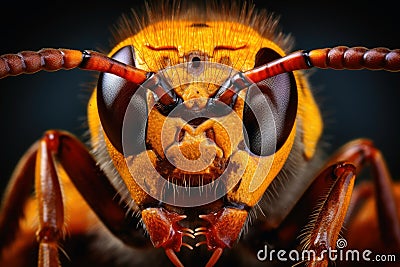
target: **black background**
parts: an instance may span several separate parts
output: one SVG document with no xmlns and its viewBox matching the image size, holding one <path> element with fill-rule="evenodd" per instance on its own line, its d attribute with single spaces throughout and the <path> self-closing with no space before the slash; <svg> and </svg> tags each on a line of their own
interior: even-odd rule
<svg viewBox="0 0 400 267">
<path fill-rule="evenodd" d="M 43 72 L 32 75 L 26 75 L 0 80 L 0 143 L 0 189 L 4 186 L 19 158 L 30 145 L 48 129 L 64 129 L 81 136 L 86 129 L 82 126 L 86 113 L 86 103 L 90 90 L 97 74 L 78 70 L 51 73 Z M 330 144 L 329 150 L 333 150 L 346 142 L 359 137 L 371 138 L 383 152 L 394 177 L 400 178 L 400 169 L 399 154 L 400 148 L 398 115 L 400 110 L 399 96 L 400 74 L 381 71 L 350 71 L 314 70 L 311 79 L 311 83 L 315 89 L 317 99 L 321 106 L 326 123 L 324 137 Z M 78 3 L 69 1 L 56 1 L 50 2 L 36 1 L 24 4 L 15 1 L 1 6 L 0 25 L 0 54 L 15 53 L 24 50 L 38 50 L 44 47 L 60 47 L 80 49 L 109 49 L 112 38 L 111 29 L 121 15 L 138 5 L 142 1 L 108 2 L 82 1 Z M 296 40 L 295 49 L 310 49 L 324 47 L 332 47 L 337 45 L 400 48 L 400 38 L 398 33 L 399 15 L 392 3 L 381 1 L 363 5 L 341 1 L 330 4 L 318 4 L 299 1 L 295 4 L 284 1 L 254 1 L 257 6 L 279 14 L 283 32 L 292 34 Z"/>
</svg>

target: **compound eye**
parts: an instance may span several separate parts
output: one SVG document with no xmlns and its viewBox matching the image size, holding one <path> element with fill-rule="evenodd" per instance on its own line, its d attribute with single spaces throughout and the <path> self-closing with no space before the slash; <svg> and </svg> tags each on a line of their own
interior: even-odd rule
<svg viewBox="0 0 400 267">
<path fill-rule="evenodd" d="M 246 93 L 245 104 L 243 112 L 243 127 L 244 135 L 248 137 L 244 139 L 248 149 L 257 156 L 265 156 L 272 155 L 283 146 L 290 134 L 294 125 L 297 112 L 298 97 L 297 96 L 297 88 L 293 74 L 293 72 L 280 74 L 262 81 L 250 87 Z M 254 68 L 281 57 L 277 52 L 269 48 L 262 48 L 257 53 Z"/>
<path fill-rule="evenodd" d="M 138 90 L 141 86 L 128 81 L 115 75 L 107 73 L 101 73 L 98 81 L 97 90 L 97 102 L 99 115 L 104 132 L 114 147 L 120 152 L 125 154 L 137 154 L 144 150 L 145 144 L 145 137 L 147 122 L 147 106 L 145 90 Z M 121 48 L 116 53 L 112 55 L 112 58 L 128 65 L 135 66 L 135 54 L 133 46 L 129 45 Z M 129 134 L 129 144 L 123 147 L 122 134 Z M 135 114 L 135 116 L 129 116 L 129 114 Z M 130 117 L 125 119 L 126 114 Z M 129 106 L 129 112 L 126 111 Z"/>
</svg>

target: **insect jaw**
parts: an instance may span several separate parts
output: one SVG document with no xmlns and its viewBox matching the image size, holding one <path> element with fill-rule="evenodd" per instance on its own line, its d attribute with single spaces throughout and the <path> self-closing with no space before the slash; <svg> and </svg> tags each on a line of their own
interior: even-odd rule
<svg viewBox="0 0 400 267">
<path fill-rule="evenodd" d="M 247 211 L 241 208 L 235 207 L 223 207 L 216 212 L 211 212 L 207 214 L 201 214 L 197 216 L 202 222 L 203 226 L 197 227 L 193 230 L 187 227 L 183 227 L 181 224 L 188 216 L 179 214 L 173 211 L 171 212 L 164 208 L 148 208 L 142 211 L 142 218 L 154 247 L 158 248 L 162 247 L 171 261 L 175 266 L 184 266 L 174 252 L 180 252 L 182 245 L 193 251 L 193 246 L 182 241 L 183 236 L 196 240 L 199 237 L 205 237 L 205 240 L 197 241 L 194 246 L 197 247 L 205 245 L 212 254 L 206 266 L 213 266 L 218 260 L 221 255 L 224 248 L 231 248 L 239 237 L 247 218 Z"/>
</svg>

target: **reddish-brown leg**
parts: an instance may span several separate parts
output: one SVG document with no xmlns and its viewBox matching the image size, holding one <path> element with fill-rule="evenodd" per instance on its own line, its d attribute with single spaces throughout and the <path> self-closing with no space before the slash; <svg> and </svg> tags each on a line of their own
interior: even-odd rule
<svg viewBox="0 0 400 267">
<path fill-rule="evenodd" d="M 332 160 L 345 160 L 353 163 L 357 168 L 357 174 L 368 164 L 371 166 L 372 170 L 377 210 L 381 237 L 385 244 L 391 248 L 396 249 L 400 248 L 400 226 L 397 203 L 393 190 L 393 181 L 384 159 L 379 150 L 375 147 L 371 141 L 363 139 L 361 139 L 351 142 L 338 151 Z"/>
<path fill-rule="evenodd" d="M 400 225 L 390 174 L 381 154 L 369 140 L 360 139 L 349 143 L 341 148 L 332 158 L 329 162 L 328 167 L 317 178 L 314 183 L 329 184 L 329 178 L 336 180 L 332 186 L 315 218 L 307 240 L 307 248 L 316 251 L 317 257 L 321 250 L 330 248 L 334 249 L 349 205 L 355 177 L 368 162 L 371 165 L 374 179 L 376 201 L 381 238 L 390 248 L 398 250 L 400 246 Z M 326 266 L 328 262 L 327 256 L 321 261 L 316 260 L 309 262 L 314 266 Z"/>
<path fill-rule="evenodd" d="M 314 252 L 309 261 L 309 266 L 328 266 L 329 260 L 327 253 L 330 249 L 335 249 L 337 240 L 339 235 L 349 206 L 355 178 L 356 170 L 355 166 L 350 163 L 341 162 L 332 165 L 324 169 L 316 179 L 316 183 L 323 184 L 332 184 L 321 204 L 310 225 L 309 234 L 303 241 L 305 242 L 305 249 Z"/>
<path fill-rule="evenodd" d="M 134 216 L 129 219 L 125 217 L 127 211 L 124 204 L 120 205 L 117 193 L 83 144 L 73 136 L 65 132 L 55 131 L 48 131 L 38 143 L 30 149 L 19 165 L 13 177 L 3 202 L 0 220 L 0 236 L 5 238 L 0 245 L 1 250 L 5 248 L 12 242 L 18 227 L 17 220 L 23 216 L 22 211 L 32 188 L 33 181 L 35 176 L 35 189 L 39 212 L 39 229 L 37 233 L 37 237 L 39 244 L 39 266 L 58 266 L 58 241 L 62 233 L 64 222 L 64 210 L 59 178 L 56 169 L 56 162 L 60 163 L 77 189 L 104 224 L 119 238 L 125 242 L 137 246 L 150 245 L 141 232 L 137 230 L 138 221 Z"/>
<path fill-rule="evenodd" d="M 36 235 L 39 243 L 39 251 L 38 266 L 40 267 L 51 266 L 60 266 L 58 254 L 58 242 L 62 235 L 64 220 L 64 209 L 61 190 L 54 161 L 52 152 L 55 148 L 50 136 L 45 136 L 39 143 L 36 162 L 35 175 L 35 190 L 38 207 L 39 217 L 39 228 Z"/>
</svg>

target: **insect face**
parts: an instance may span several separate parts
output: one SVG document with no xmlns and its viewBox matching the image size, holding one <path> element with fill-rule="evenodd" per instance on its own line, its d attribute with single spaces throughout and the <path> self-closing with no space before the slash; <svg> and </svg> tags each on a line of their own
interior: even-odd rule
<svg viewBox="0 0 400 267">
<path fill-rule="evenodd" d="M 280 171 L 287 159 L 294 142 L 298 98 L 297 94 L 296 79 L 302 79 L 285 73 L 255 85 L 233 67 L 239 68 L 243 71 L 282 57 L 285 51 L 269 40 L 263 40 L 261 36 L 250 28 L 234 22 L 205 23 L 199 24 L 192 21 L 178 20 L 151 24 L 135 35 L 124 40 L 110 53 L 111 58 L 152 73 L 141 86 L 110 74 L 102 74 L 89 105 L 98 109 L 89 109 L 89 123 L 97 153 L 103 157 L 105 146 L 125 186 L 115 185 L 121 193 L 134 201 L 134 206 L 141 210 L 143 221 L 154 245 L 165 249 L 171 260 L 176 262 L 172 250 L 179 251 L 182 244 L 189 247 L 206 244 L 209 249 L 214 251 L 211 262 L 218 258 L 223 248 L 232 246 L 237 239 L 246 220 L 248 209 L 258 202 L 268 186 Z M 236 38 L 238 43 L 232 44 L 223 41 L 211 42 L 206 36 L 224 33 L 229 38 Z M 193 238 L 204 235 L 207 239 L 193 244 L 182 243 L 182 232 Z M 231 95 L 229 87 L 236 84 L 243 86 Z M 160 224 L 167 228 L 172 228 L 174 232 L 156 230 Z M 255 41 L 243 43 L 246 36 Z M 231 230 L 220 233 L 221 226 Z M 219 63 L 234 62 L 234 66 Z M 314 101 L 302 96 L 302 101 Z M 243 54 L 252 54 L 247 59 Z M 243 121 L 243 128 L 237 128 Z M 166 60 L 170 65 L 164 67 Z M 107 163 L 103 168 L 107 171 Z"/>
</svg>

